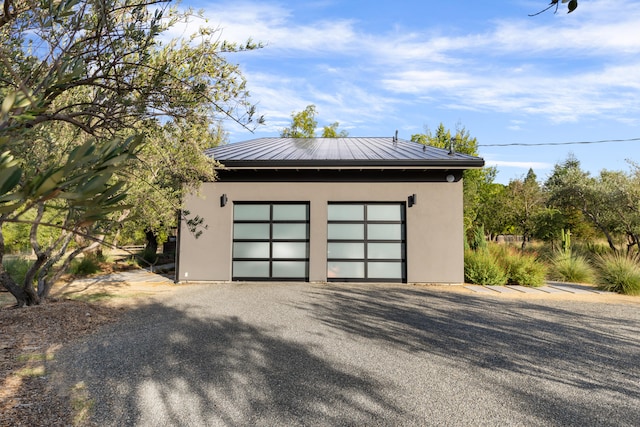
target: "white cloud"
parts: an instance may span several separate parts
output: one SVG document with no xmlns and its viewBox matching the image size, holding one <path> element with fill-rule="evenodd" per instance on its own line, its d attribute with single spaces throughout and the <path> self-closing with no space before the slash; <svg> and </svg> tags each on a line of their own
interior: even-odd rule
<svg viewBox="0 0 640 427">
<path fill-rule="evenodd" d="M 493 160 L 489 160 L 485 159 L 486 166 L 496 166 L 514 168 L 528 170 L 528 169 L 541 170 L 552 169 L 553 165 L 549 163 L 531 161 L 533 162 L 521 161 L 509 161 Z"/>
<path fill-rule="evenodd" d="M 323 62 L 322 71 L 316 65 L 298 79 L 292 78 L 293 70 L 279 70 L 272 64 L 260 74 L 246 73 L 253 99 L 260 102 L 270 123 L 287 123 L 292 110 L 299 111 L 311 103 L 316 103 L 323 119 L 356 121 L 376 120 L 381 114 L 394 115 L 398 104 L 412 103 L 428 106 L 437 98 L 437 108 L 543 116 L 553 123 L 575 122 L 586 117 L 608 117 L 623 123 L 637 123 L 640 112 L 640 37 L 636 37 L 640 23 L 640 3 L 627 0 L 595 0 L 582 3 L 574 14 L 549 14 L 536 18 L 501 19 L 489 24 L 481 31 L 457 32 L 450 35 L 433 28 L 427 30 L 390 28 L 386 31 L 366 33 L 356 20 L 346 19 L 299 21 L 293 10 L 282 5 L 262 2 L 235 2 L 207 3 L 204 12 L 211 26 L 222 28 L 222 39 L 242 42 L 249 38 L 266 43 L 266 48 L 254 55 L 259 58 L 290 58 Z M 183 35 L 195 28 L 182 26 L 173 33 Z"/>
</svg>

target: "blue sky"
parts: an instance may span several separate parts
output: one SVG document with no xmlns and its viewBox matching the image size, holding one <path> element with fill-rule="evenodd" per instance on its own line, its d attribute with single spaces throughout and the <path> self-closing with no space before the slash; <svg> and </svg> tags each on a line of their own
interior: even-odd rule
<svg viewBox="0 0 640 427">
<path fill-rule="evenodd" d="M 480 155 L 498 170 L 497 183 L 523 177 L 531 166 L 541 181 L 572 152 L 593 175 L 603 169 L 630 170 L 626 159 L 640 161 L 640 141 L 552 146 L 515 146 L 497 147 L 492 144 L 528 144 L 640 139 L 640 2 L 624 0 L 580 0 L 578 10 L 568 15 L 562 4 L 557 15 L 552 10 L 535 17 L 526 16 L 547 7 L 546 0 L 374 1 L 199 1 L 187 0 L 182 5 L 202 10 L 210 26 L 219 27 L 223 39 L 237 42 L 251 38 L 265 44 L 263 50 L 229 55 L 228 61 L 239 64 L 248 81 L 248 87 L 260 113 L 265 115 L 266 123 L 253 133 L 227 123 L 231 143 L 264 136 L 275 136 L 290 123 L 292 112 L 302 111 L 308 104 L 316 104 L 320 126 L 336 121 L 353 136 L 392 136 L 396 129 L 404 140 L 442 123 L 449 129 L 464 126 L 480 143 Z M 183 35 L 194 26 L 174 29 L 174 35 Z"/>
</svg>

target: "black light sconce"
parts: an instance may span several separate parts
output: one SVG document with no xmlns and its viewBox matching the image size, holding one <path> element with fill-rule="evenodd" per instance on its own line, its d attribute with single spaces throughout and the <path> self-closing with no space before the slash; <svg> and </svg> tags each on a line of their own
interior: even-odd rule
<svg viewBox="0 0 640 427">
<path fill-rule="evenodd" d="M 412 207 L 413 205 L 417 204 L 417 198 L 416 194 L 413 194 L 408 196 L 408 207 Z"/>
<path fill-rule="evenodd" d="M 228 199 L 226 194 L 222 194 L 220 198 L 220 207 L 222 207 L 226 206 Z"/>
</svg>

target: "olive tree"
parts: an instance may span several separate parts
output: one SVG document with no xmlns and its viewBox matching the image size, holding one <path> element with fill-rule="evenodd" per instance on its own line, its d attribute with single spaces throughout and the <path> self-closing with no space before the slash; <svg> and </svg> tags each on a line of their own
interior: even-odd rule
<svg viewBox="0 0 640 427">
<path fill-rule="evenodd" d="M 560 3 L 567 4 L 567 13 L 570 13 L 577 9 L 578 5 L 578 0 L 551 0 L 548 6 L 544 9 L 536 13 L 528 15 L 531 16 L 535 16 L 547 11 L 555 7 L 555 13 L 558 13 Z"/>
<path fill-rule="evenodd" d="M 545 183 L 552 205 L 561 208 L 572 208 L 580 211 L 585 219 L 589 221 L 597 230 L 603 234 L 612 250 L 618 252 L 616 236 L 626 237 L 628 250 L 639 244 L 640 230 L 640 174 L 636 165 L 633 173 L 602 170 L 598 176 L 594 177 L 581 169 L 579 161 L 573 157 L 569 157 L 564 163 L 556 165 L 552 174 Z"/>
<path fill-rule="evenodd" d="M 218 120 L 229 118 L 247 126 L 261 122 L 248 98 L 245 81 L 237 67 L 227 62 L 224 55 L 260 47 L 250 41 L 243 45 L 225 43 L 212 29 L 202 28 L 185 39 L 170 40 L 165 35 L 168 29 L 180 22 L 194 22 L 196 16 L 189 11 L 181 13 L 166 1 L 118 0 L 5 0 L 0 3 L 0 37 L 4 41 L 0 48 L 0 262 L 4 254 L 2 223 L 29 222 L 31 246 L 37 256 L 24 283 L 16 283 L 0 264 L 0 281 L 16 298 L 18 305 L 36 304 L 46 297 L 51 283 L 69 262 L 96 240 L 101 241 L 129 212 L 148 213 L 132 188 L 168 194 L 168 199 L 177 200 L 175 188 L 181 188 L 182 180 L 193 185 L 203 175 L 212 174 L 200 148 L 215 139 Z M 169 179 L 164 175 L 153 176 L 146 173 L 160 157 L 173 166 Z M 42 226 L 60 229 L 59 237 L 45 244 L 39 237 Z"/>
</svg>

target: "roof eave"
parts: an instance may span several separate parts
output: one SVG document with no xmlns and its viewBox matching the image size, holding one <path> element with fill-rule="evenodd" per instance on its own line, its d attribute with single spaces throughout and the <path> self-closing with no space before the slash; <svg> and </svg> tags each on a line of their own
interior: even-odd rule
<svg viewBox="0 0 640 427">
<path fill-rule="evenodd" d="M 378 162 L 353 160 L 345 161 L 318 161 L 314 160 L 300 161 L 231 161 L 217 160 L 222 165 L 219 169 L 302 169 L 306 168 L 319 169 L 471 169 L 482 168 L 485 164 L 484 159 L 465 159 L 446 161 L 439 160 L 429 161 L 425 161 L 387 160 Z"/>
</svg>

